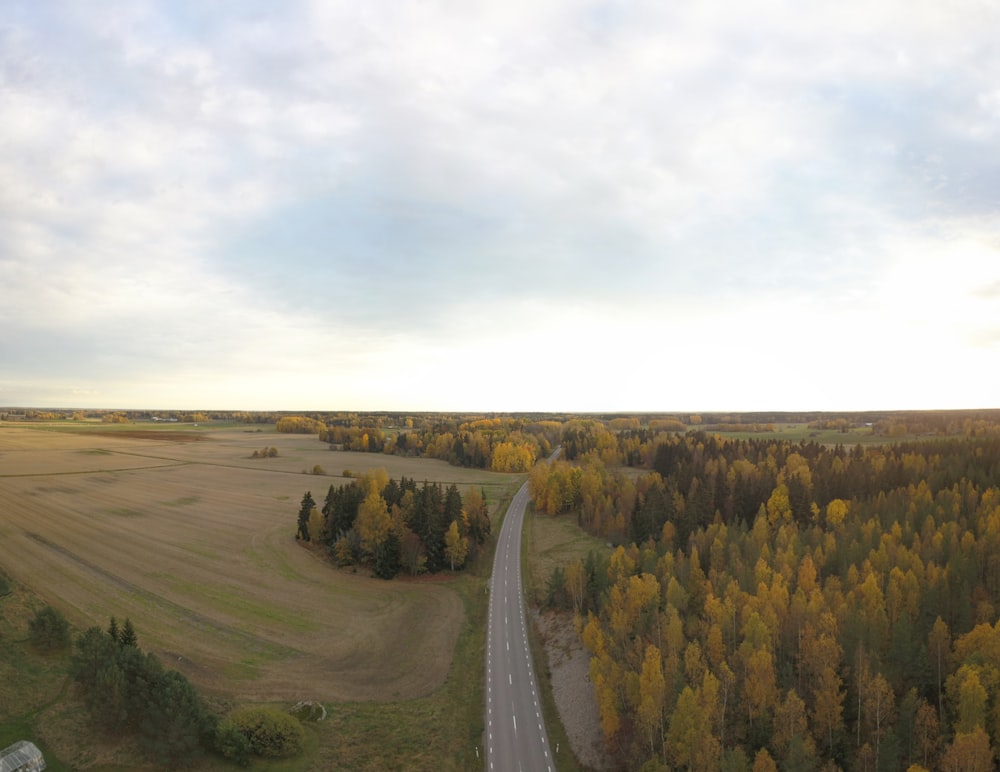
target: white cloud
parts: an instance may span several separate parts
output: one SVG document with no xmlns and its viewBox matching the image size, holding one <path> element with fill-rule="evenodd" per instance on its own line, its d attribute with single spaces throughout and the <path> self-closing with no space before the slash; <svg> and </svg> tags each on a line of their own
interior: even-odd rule
<svg viewBox="0 0 1000 772">
<path fill-rule="evenodd" d="M 989 153 L 995 141 L 1000 61 L 991 40 L 999 10 L 986 3 L 793 5 L 785 3 L 410 3 L 384 5 L 314 2 L 281 7 L 151 2 L 109 4 L 103 14 L 22 4 L 1 24 L 0 95 L 0 320 L 15 336 L 4 393 L 30 404 L 46 394 L 92 394 L 116 404 L 182 399 L 192 406 L 230 396 L 245 406 L 315 406 L 611 409 L 851 407 L 954 404 L 975 395 L 945 379 L 905 380 L 906 365 L 933 349 L 973 361 L 980 405 L 999 377 L 982 352 L 996 347 L 995 299 L 982 294 L 995 281 L 997 164 Z M 580 383 L 568 379 L 539 405 L 538 385 L 512 369 L 467 387 L 451 370 L 474 367 L 484 353 L 523 361 L 529 373 L 587 371 Z M 876 380 L 811 380 L 809 351 L 879 376 Z M 44 371 L 25 354 L 29 341 L 60 349 L 64 373 Z M 613 364 L 594 368 L 595 351 Z"/>
</svg>

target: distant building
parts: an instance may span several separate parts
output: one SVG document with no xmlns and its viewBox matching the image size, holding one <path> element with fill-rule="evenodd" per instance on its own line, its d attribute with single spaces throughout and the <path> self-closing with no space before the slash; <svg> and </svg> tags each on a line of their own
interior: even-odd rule
<svg viewBox="0 0 1000 772">
<path fill-rule="evenodd" d="M 19 741 L 0 751 L 0 772 L 40 772 L 46 769 L 46 764 L 42 752 L 31 741 Z"/>
</svg>

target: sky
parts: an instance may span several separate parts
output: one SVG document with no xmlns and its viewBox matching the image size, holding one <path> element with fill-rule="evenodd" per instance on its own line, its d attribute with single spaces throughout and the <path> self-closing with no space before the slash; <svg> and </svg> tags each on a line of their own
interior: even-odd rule
<svg viewBox="0 0 1000 772">
<path fill-rule="evenodd" d="M 628 412 L 1000 408 L 1000 7 L 995 0 L 648 2 L 465 0 L 401 2 L 136 0 L 5 0 L 0 8 L 0 405 L 176 409 Z"/>
</svg>

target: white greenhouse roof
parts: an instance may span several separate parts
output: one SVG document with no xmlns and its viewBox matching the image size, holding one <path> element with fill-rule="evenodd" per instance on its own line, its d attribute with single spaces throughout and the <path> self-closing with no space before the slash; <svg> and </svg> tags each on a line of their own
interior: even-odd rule
<svg viewBox="0 0 1000 772">
<path fill-rule="evenodd" d="M 46 768 L 42 753 L 34 744 L 28 741 L 19 741 L 0 751 L 0 772 L 16 772 L 23 769 L 37 772 Z"/>
</svg>

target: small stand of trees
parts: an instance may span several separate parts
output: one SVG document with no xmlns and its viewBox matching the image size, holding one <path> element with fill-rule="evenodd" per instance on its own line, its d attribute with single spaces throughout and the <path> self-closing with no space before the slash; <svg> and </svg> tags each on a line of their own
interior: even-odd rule
<svg viewBox="0 0 1000 772">
<path fill-rule="evenodd" d="M 71 673 L 81 687 L 92 719 L 99 728 L 111 735 L 129 734 L 137 737 L 142 751 L 160 766 L 183 766 L 191 763 L 207 748 L 213 747 L 216 721 L 206 708 L 197 692 L 182 674 L 172 670 L 165 670 L 155 655 L 141 651 L 134 628 L 128 618 L 121 628 L 113 617 L 107 631 L 92 627 L 79 636 L 71 662 Z"/>
<path fill-rule="evenodd" d="M 136 631 L 128 618 L 121 626 L 113 616 L 106 631 L 93 626 L 77 638 L 70 666 L 71 674 L 81 688 L 92 720 L 98 728 L 113 736 L 130 735 L 136 737 L 141 750 L 160 767 L 187 767 L 206 751 L 215 751 L 243 766 L 248 766 L 252 755 L 271 757 L 295 755 L 303 749 L 304 732 L 298 718 L 278 710 L 251 707 L 238 710 L 222 720 L 207 709 L 199 694 L 181 673 L 164 669 L 156 655 L 140 650 Z"/>
<path fill-rule="evenodd" d="M 437 572 L 447 568 L 457 570 L 477 554 L 479 548 L 490 535 L 490 522 L 484 494 L 481 490 L 471 489 L 463 498 L 454 484 L 443 489 L 439 484 L 425 482 L 419 487 L 414 479 L 390 480 L 383 469 L 340 486 L 330 485 L 322 509 L 318 509 L 310 491 L 304 495 L 299 510 L 296 538 L 326 547 L 334 561 L 340 565 L 367 565 L 381 578 L 392 579 L 402 570 L 414 575 L 424 572 Z"/>
</svg>

